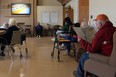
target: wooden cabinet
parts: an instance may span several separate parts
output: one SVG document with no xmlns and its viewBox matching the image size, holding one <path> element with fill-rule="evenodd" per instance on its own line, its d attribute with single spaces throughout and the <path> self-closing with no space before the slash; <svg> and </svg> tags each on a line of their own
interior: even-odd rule
<svg viewBox="0 0 116 77">
<path fill-rule="evenodd" d="M 79 0 L 79 22 L 82 22 L 84 20 L 88 21 L 89 19 L 89 0 Z"/>
</svg>

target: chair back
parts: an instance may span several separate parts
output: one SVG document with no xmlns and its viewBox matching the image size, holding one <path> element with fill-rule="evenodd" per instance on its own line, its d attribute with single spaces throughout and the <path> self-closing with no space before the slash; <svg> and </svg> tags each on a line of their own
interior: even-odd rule
<svg viewBox="0 0 116 77">
<path fill-rule="evenodd" d="M 11 42 L 10 46 L 11 45 L 20 44 L 21 42 L 21 32 L 19 31 L 13 31 Z"/>
<path fill-rule="evenodd" d="M 114 67 L 115 67 L 116 70 L 116 32 L 115 30 L 113 37 L 113 48 L 112 53 L 110 57 L 109 64 Z"/>
</svg>

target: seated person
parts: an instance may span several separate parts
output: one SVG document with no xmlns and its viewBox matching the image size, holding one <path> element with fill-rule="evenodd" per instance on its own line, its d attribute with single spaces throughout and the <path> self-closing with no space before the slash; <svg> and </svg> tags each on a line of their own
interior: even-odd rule
<svg viewBox="0 0 116 77">
<path fill-rule="evenodd" d="M 7 30 L 9 26 L 9 25 L 6 21 L 5 24 L 4 22 L 2 26 L 0 26 L 0 29 L 6 29 Z"/>
<path fill-rule="evenodd" d="M 70 31 L 70 28 L 72 24 L 71 19 L 68 17 L 66 17 L 63 22 L 63 31 Z"/>
<path fill-rule="evenodd" d="M 73 27 L 78 27 L 79 26 L 80 28 L 80 23 L 77 23 L 71 26 L 70 26 L 70 28 L 71 30 L 69 32 L 68 28 L 69 30 L 69 25 L 70 25 L 71 25 L 71 21 L 70 20 L 69 18 L 65 18 L 65 27 L 64 25 L 63 30 L 58 30 L 56 33 L 59 39 L 60 37 L 65 39 L 66 40 L 70 40 L 70 42 L 65 42 L 62 44 L 60 45 L 67 47 L 66 48 L 66 52 L 69 56 L 70 55 L 70 51 L 71 47 L 70 49 L 70 43 L 73 42 L 77 42 L 77 36 L 73 29 Z M 71 36 L 74 35 L 73 37 Z M 70 24 L 69 24 L 69 21 L 70 23 Z M 66 28 L 66 26 L 67 26 L 67 27 Z M 65 45 L 63 45 L 63 44 L 64 44 Z"/>
<path fill-rule="evenodd" d="M 77 42 L 78 36 L 74 30 L 73 27 L 80 27 L 80 23 L 75 23 L 72 27 L 72 32 L 71 30 L 72 34 L 72 37 L 71 41 L 73 42 Z"/>
<path fill-rule="evenodd" d="M 116 26 L 115 28 L 111 22 L 110 22 L 108 17 L 104 14 L 99 14 L 96 18 L 96 25 L 99 30 L 100 31 L 96 32 L 96 34 L 92 41 L 92 43 L 88 43 L 88 42 L 78 37 L 78 42 L 79 42 L 81 46 L 85 51 L 81 56 L 79 62 L 77 70 L 72 73 L 76 76 L 74 77 L 84 77 L 84 63 L 88 58 L 89 60 L 89 53 L 97 53 L 102 54 L 108 56 L 110 56 L 112 52 L 113 42 L 113 34 L 116 30 Z"/>
<path fill-rule="evenodd" d="M 16 20 L 14 18 L 9 19 L 9 26 L 6 32 L 4 35 L 2 35 L 1 37 L 6 40 L 6 42 L 2 40 L 0 40 L 0 43 L 2 43 L 3 45 L 7 45 L 8 44 L 9 45 L 11 42 L 13 31 L 18 31 L 20 29 L 17 27 Z M 4 48 L 5 48 L 5 46 L 3 46 L 1 47 L 1 53 L 0 54 L 1 56 L 5 56 L 5 54 L 4 54 Z M 6 43 L 6 42 L 8 42 Z"/>
<path fill-rule="evenodd" d="M 72 26 L 71 27 L 71 33 L 66 35 L 65 38 L 66 40 L 70 40 L 70 42 L 66 43 L 65 44 L 67 50 L 66 50 L 69 56 L 70 54 L 70 48 L 71 50 L 70 43 L 73 42 L 77 42 L 78 35 L 77 37 L 77 35 L 73 29 L 73 27 L 80 27 L 80 25 L 81 24 L 77 23 Z"/>
</svg>

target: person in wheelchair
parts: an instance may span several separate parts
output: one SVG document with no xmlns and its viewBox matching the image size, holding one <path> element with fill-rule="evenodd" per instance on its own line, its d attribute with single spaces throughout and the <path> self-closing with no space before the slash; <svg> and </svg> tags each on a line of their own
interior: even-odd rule
<svg viewBox="0 0 116 77">
<path fill-rule="evenodd" d="M 70 30 L 72 23 L 69 17 L 66 17 L 64 20 L 63 24 L 63 28 L 62 29 L 58 29 L 56 32 L 56 37 L 59 38 L 64 38 L 64 40 L 69 40 L 70 41 L 71 39 L 71 34 Z M 66 49 L 66 52 L 69 56 L 70 54 L 70 42 L 63 42 L 59 44 L 62 46 L 60 47 L 64 47 L 65 45 Z"/>
<path fill-rule="evenodd" d="M 73 31 L 73 27 L 80 27 L 80 23 L 76 23 L 72 25 L 71 25 L 70 29 L 69 34 L 68 33 L 65 37 L 66 40 L 70 40 L 70 42 L 66 43 L 65 44 L 67 50 L 66 50 L 68 54 L 69 55 L 70 55 L 71 45 L 71 43 L 77 42 L 78 37 L 74 30 Z"/>
<path fill-rule="evenodd" d="M 1 53 L 0 54 L 1 56 L 5 56 L 4 51 L 5 45 L 9 45 L 11 42 L 13 31 L 19 31 L 19 29 L 17 25 L 16 20 L 14 18 L 10 18 L 12 19 L 9 19 L 9 25 L 8 29 L 7 29 L 5 34 L 1 35 L 2 39 L 0 39 L 0 43 L 2 44 L 1 49 Z"/>
</svg>

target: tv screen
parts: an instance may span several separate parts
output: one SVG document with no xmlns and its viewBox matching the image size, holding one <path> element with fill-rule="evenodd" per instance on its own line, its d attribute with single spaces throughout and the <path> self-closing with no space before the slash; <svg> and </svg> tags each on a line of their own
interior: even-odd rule
<svg viewBox="0 0 116 77">
<path fill-rule="evenodd" d="M 31 13 L 31 4 L 27 3 L 12 3 L 11 6 L 11 11 L 12 15 L 30 15 Z"/>
</svg>

